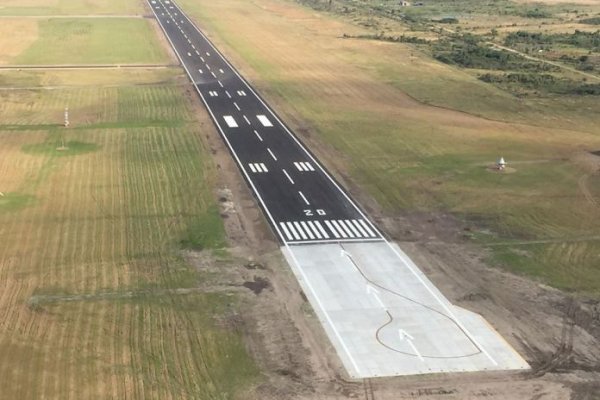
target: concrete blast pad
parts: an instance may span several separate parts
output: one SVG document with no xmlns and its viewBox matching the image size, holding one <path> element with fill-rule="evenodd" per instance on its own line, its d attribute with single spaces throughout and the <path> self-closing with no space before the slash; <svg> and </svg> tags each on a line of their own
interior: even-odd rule
<svg viewBox="0 0 600 400">
<path fill-rule="evenodd" d="M 350 376 L 356 378 L 468 371 L 528 369 L 528 365 L 480 315 L 452 305 L 433 285 L 397 245 L 382 241 L 380 242 L 356 243 L 308 244 L 282 247 L 282 251 L 310 301 Z"/>
</svg>

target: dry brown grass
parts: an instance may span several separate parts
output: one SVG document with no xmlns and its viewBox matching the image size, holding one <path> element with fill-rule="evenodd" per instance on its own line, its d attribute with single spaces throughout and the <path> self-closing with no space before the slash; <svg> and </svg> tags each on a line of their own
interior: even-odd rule
<svg viewBox="0 0 600 400">
<path fill-rule="evenodd" d="M 0 64 L 8 64 L 10 60 L 19 55 L 38 39 L 38 22 L 34 20 L 18 19 L 2 19 L 0 22 Z"/>
</svg>

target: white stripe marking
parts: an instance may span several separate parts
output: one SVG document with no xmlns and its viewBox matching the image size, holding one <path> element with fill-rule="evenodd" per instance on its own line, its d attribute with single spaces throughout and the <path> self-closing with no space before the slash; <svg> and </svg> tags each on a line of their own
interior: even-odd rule
<svg viewBox="0 0 600 400">
<path fill-rule="evenodd" d="M 265 164 L 264 163 L 260 163 L 260 165 L 262 168 L 264 172 L 268 172 L 268 170 Z"/>
<path fill-rule="evenodd" d="M 211 70 L 211 69 L 210 65 L 206 64 L 206 68 L 209 70 Z"/>
<path fill-rule="evenodd" d="M 286 235 L 288 240 L 293 240 L 293 239 L 289 231 L 286 226 L 283 222 L 281 222 L 279 223 L 281 227 Z"/>
<path fill-rule="evenodd" d="M 186 54 L 191 57 L 193 55 L 189 52 Z"/>
<path fill-rule="evenodd" d="M 262 143 L 263 139 L 260 135 L 260 134 L 255 130 L 253 131 L 258 138 Z"/>
<path fill-rule="evenodd" d="M 263 124 L 263 126 L 267 127 L 271 127 L 273 126 L 269 119 L 264 115 L 257 115 L 257 119 Z"/>
<path fill-rule="evenodd" d="M 329 237 L 329 236 L 326 232 L 322 226 L 319 221 L 316 221 L 314 222 L 317 227 L 325 238 L 328 239 Z"/>
<path fill-rule="evenodd" d="M 196 49 L 195 45 L 192 44 L 191 47 L 194 49 Z"/>
<path fill-rule="evenodd" d="M 300 236 L 299 236 L 291 222 L 286 222 L 287 225 L 296 240 L 300 240 Z"/>
<path fill-rule="evenodd" d="M 332 223 L 341 235 L 343 238 L 347 238 L 348 236 L 345 231 L 341 227 L 336 220 L 331 220 Z"/>
<path fill-rule="evenodd" d="M 277 158 L 271 150 L 270 148 L 267 148 L 267 150 L 272 158 L 276 161 L 277 161 Z"/>
<path fill-rule="evenodd" d="M 202 74 L 203 74 L 203 73 L 202 69 L 198 69 L 199 73 Z"/>
<path fill-rule="evenodd" d="M 307 221 L 308 224 L 317 237 L 318 239 L 322 239 L 322 235 L 321 234 L 313 223 L 312 221 Z"/>
<path fill-rule="evenodd" d="M 201 61 L 204 62 L 205 62 L 204 58 L 202 57 L 200 57 Z"/>
<path fill-rule="evenodd" d="M 344 220 L 345 223 L 349 226 L 352 231 L 357 237 L 361 237 L 361 234 L 360 234 L 349 220 Z"/>
<path fill-rule="evenodd" d="M 223 88 L 223 85 L 221 81 L 218 81 L 219 86 L 222 88 Z M 214 74 L 213 75 L 214 77 Z M 216 79 L 216 76 L 215 77 Z"/>
<path fill-rule="evenodd" d="M 223 117 L 226 123 L 230 128 L 234 128 L 238 127 L 238 125 L 234 118 L 231 116 L 228 115 Z"/>
<path fill-rule="evenodd" d="M 291 183 L 291 184 L 295 184 L 295 183 L 291 177 L 290 176 L 285 169 L 282 169 L 282 170 L 286 176 L 287 178 Z"/>
<path fill-rule="evenodd" d="M 237 110 L 240 111 L 241 111 L 241 110 L 237 103 L 235 102 L 233 103 Z"/>
<path fill-rule="evenodd" d="M 314 239 L 315 239 L 315 237 L 310 229 L 304 221 L 301 221 L 300 223 L 304 229 L 311 240 Z"/>
<path fill-rule="evenodd" d="M 228 98 L 232 98 L 232 97 L 228 91 L 225 91 L 225 92 L 228 97 Z"/>
<path fill-rule="evenodd" d="M 375 237 L 376 236 L 373 232 L 365 222 L 363 219 L 359 219 L 360 224 L 365 228 L 371 237 Z"/>
<path fill-rule="evenodd" d="M 211 74 L 215 79 L 216 77 L 215 73 L 211 71 Z"/>
<path fill-rule="evenodd" d="M 328 220 L 326 220 L 324 221 L 326 225 L 330 230 L 333 234 L 335 238 L 339 239 L 340 237 L 340 236 L 336 230 Z"/>
<path fill-rule="evenodd" d="M 301 163 L 295 162 L 294 163 L 295 167 L 300 171 L 304 170 L 303 169 L 300 164 Z"/>
<path fill-rule="evenodd" d="M 308 169 L 308 170 L 312 171 L 316 171 L 315 170 L 309 162 L 306 162 L 304 163 L 305 165 Z"/>
<path fill-rule="evenodd" d="M 302 238 L 302 239 L 306 240 L 307 238 L 306 234 L 303 231 L 299 223 L 295 221 L 293 223 L 295 227 L 296 227 Z"/>
<path fill-rule="evenodd" d="M 352 222 L 360 231 L 364 237 L 368 237 L 369 236 L 365 230 L 362 227 L 356 220 L 352 220 Z"/>
<path fill-rule="evenodd" d="M 302 198 L 306 204 L 306 205 L 310 205 L 310 203 L 309 202 L 301 191 L 298 192 L 299 194 Z"/>
<path fill-rule="evenodd" d="M 223 69 L 219 69 L 219 72 L 222 74 L 224 74 L 224 70 Z"/>
<path fill-rule="evenodd" d="M 351 238 L 352 238 L 356 237 L 354 235 L 346 225 L 343 220 L 338 220 L 338 222 L 348 234 Z"/>
<path fill-rule="evenodd" d="M 210 56 L 210 53 L 208 52 L 205 53 L 207 54 L 205 55 Z"/>
<path fill-rule="evenodd" d="M 246 121 L 248 125 L 252 125 L 251 124 L 248 118 L 244 115 L 243 116 L 244 120 Z"/>
<path fill-rule="evenodd" d="M 255 173 L 257 172 L 255 167 L 253 163 L 250 163 L 249 166 L 252 172 Z"/>
</svg>

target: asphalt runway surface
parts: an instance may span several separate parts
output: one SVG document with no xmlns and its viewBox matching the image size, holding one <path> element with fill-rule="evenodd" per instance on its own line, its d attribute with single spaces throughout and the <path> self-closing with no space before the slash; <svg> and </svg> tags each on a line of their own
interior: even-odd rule
<svg viewBox="0 0 600 400">
<path fill-rule="evenodd" d="M 271 226 L 283 244 L 382 241 L 382 235 L 356 204 L 265 102 L 185 14 L 170 0 L 148 0 L 159 23 L 184 67 L 250 187 L 253 191 Z"/>
</svg>

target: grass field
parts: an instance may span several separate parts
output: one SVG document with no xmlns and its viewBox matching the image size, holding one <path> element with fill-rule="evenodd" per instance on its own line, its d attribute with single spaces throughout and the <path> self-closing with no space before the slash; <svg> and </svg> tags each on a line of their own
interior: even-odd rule
<svg viewBox="0 0 600 400">
<path fill-rule="evenodd" d="M 536 277 L 555 286 L 600 295 L 600 272 L 597 268 L 600 240 L 588 236 L 600 233 L 600 183 L 589 167 L 574 161 L 575 155 L 600 148 L 600 119 L 596 99 L 567 97 L 555 99 L 520 99 L 482 82 L 460 70 L 434 61 L 408 45 L 341 38 L 342 34 L 361 31 L 340 17 L 332 18 L 284 1 L 262 0 L 259 6 L 236 0 L 220 3 L 182 0 L 182 4 L 207 28 L 241 68 L 291 121 L 297 121 L 300 128 L 318 136 L 342 155 L 341 169 L 349 172 L 356 182 L 370 193 L 389 214 L 414 210 L 449 212 L 478 227 L 481 233 L 473 234 L 474 239 L 487 246 L 493 244 L 491 262 Z M 501 175 L 486 170 L 501 154 L 517 172 Z M 542 244 L 531 242 L 540 239 L 552 241 Z"/>
<path fill-rule="evenodd" d="M 166 50 L 160 46 L 157 35 L 152 28 L 149 21 L 141 19 L 121 19 L 113 18 L 79 19 L 58 18 L 38 21 L 37 38 L 8 61 L 9 64 L 100 64 L 123 63 L 161 63 L 168 62 L 168 56 Z M 20 32 L 12 30 L 8 35 L 17 47 L 21 41 Z"/>
<path fill-rule="evenodd" d="M 87 15 L 92 14 L 119 15 L 142 14 L 144 10 L 142 1 L 132 0 L 3 0 L 0 4 L 0 16 L 5 15 L 11 16 L 66 15 Z"/>
<path fill-rule="evenodd" d="M 204 128 L 186 100 L 180 86 L 164 83 L 178 79 L 180 72 L 151 71 L 146 78 L 137 77 L 144 85 L 118 85 L 128 79 L 112 73 L 115 86 L 97 87 L 83 86 L 49 90 L 0 90 L 1 121 L 0 126 L 0 250 L 0 353 L 1 399 L 122 399 L 126 398 L 163 399 L 232 399 L 257 378 L 257 370 L 247 353 L 238 332 L 226 331 L 219 321 L 237 307 L 236 297 L 190 290 L 176 293 L 170 289 L 194 289 L 203 277 L 181 257 L 182 243 L 210 252 L 226 245 L 222 223 L 213 197 L 215 169 L 199 138 Z M 56 72 L 29 74 L 22 84 L 57 79 Z M 69 105 L 72 125 L 68 130 L 60 126 L 64 104 Z M 93 74 L 104 75 L 106 71 L 87 71 L 90 85 L 107 77 L 93 78 Z M 15 71 L 1 74 L 11 84 Z"/>
</svg>

